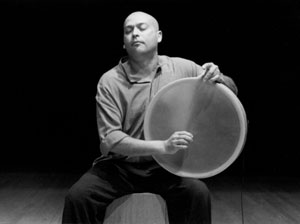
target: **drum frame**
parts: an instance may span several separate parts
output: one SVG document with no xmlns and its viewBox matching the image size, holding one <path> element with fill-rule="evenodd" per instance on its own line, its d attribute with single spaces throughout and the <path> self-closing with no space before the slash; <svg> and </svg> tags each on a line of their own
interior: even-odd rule
<svg viewBox="0 0 300 224">
<path fill-rule="evenodd" d="M 163 160 L 164 155 L 154 155 L 153 157 L 158 163 L 160 165 L 165 169 L 170 172 L 176 175 L 184 177 L 199 178 L 206 178 L 211 177 L 220 173 L 229 167 L 238 157 L 242 151 L 246 141 L 247 133 L 247 119 L 245 111 L 240 101 L 237 97 L 229 88 L 222 84 L 216 83 L 207 83 L 213 85 L 217 88 L 229 98 L 234 106 L 238 115 L 239 122 L 240 124 L 241 130 L 239 138 L 238 143 L 234 151 L 234 152 L 226 162 L 217 168 L 213 170 L 203 173 L 191 173 L 183 171 L 179 171 L 169 165 L 164 163 Z M 154 97 L 150 103 L 148 107 L 145 115 L 144 124 L 144 132 L 145 140 L 158 140 L 156 139 L 152 139 L 150 135 L 149 126 L 150 118 L 152 114 L 152 109 L 156 104 L 162 95 L 167 91 L 174 86 L 178 85 L 182 82 L 190 82 L 192 81 L 199 82 L 199 77 L 192 77 L 190 78 L 186 78 L 177 80 L 172 82 L 165 86 L 160 90 L 158 92 Z"/>
</svg>

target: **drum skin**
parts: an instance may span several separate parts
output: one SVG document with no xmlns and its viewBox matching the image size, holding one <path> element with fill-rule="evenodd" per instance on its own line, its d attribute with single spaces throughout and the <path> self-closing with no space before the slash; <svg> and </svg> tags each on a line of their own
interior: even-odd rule
<svg viewBox="0 0 300 224">
<path fill-rule="evenodd" d="M 159 91 L 152 100 L 147 108 L 144 123 L 144 134 L 146 140 L 166 140 L 176 131 L 187 131 L 193 134 L 193 141 L 186 150 L 180 150 L 171 155 L 156 155 L 152 157 L 164 168 L 175 175 L 186 177 L 199 178 L 205 178 L 213 176 L 223 171 L 231 165 L 237 158 L 241 152 L 246 141 L 247 129 L 247 120 L 245 111 L 241 103 L 235 94 L 228 88 L 224 85 L 215 83 L 205 82 L 198 78 L 185 78 L 170 83 Z"/>
</svg>

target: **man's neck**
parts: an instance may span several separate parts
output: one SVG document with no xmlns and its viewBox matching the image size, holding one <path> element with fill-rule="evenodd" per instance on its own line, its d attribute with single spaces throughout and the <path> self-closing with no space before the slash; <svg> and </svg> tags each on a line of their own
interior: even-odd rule
<svg viewBox="0 0 300 224">
<path fill-rule="evenodd" d="M 136 60 L 136 59 L 129 57 L 128 65 L 129 65 L 132 75 L 140 76 L 142 78 L 146 78 L 153 75 L 153 72 L 155 72 L 158 64 L 158 55 L 156 54 L 152 55 L 154 56 L 148 57 L 141 57 Z"/>
</svg>

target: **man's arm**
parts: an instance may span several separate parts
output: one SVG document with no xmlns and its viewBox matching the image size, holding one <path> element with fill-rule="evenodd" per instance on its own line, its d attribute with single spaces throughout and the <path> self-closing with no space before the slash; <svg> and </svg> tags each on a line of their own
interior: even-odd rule
<svg viewBox="0 0 300 224">
<path fill-rule="evenodd" d="M 187 149 L 189 143 L 193 141 L 193 136 L 189 132 L 183 131 L 179 131 L 173 134 L 166 140 L 162 141 L 158 140 L 156 141 L 151 141 L 136 139 L 131 137 L 127 137 L 123 139 L 110 150 L 112 152 L 128 156 L 147 156 L 161 154 L 173 154 L 182 149 Z"/>
<path fill-rule="evenodd" d="M 229 88 L 237 95 L 238 91 L 237 87 L 234 82 L 231 78 L 222 74 L 219 69 L 218 66 L 212 63 L 205 63 L 202 67 L 204 70 L 202 77 L 203 81 L 208 81 L 217 83 L 221 83 L 225 85 Z"/>
<path fill-rule="evenodd" d="M 225 85 L 232 90 L 235 94 L 236 96 L 238 93 L 238 89 L 233 80 L 229 77 L 222 74 L 222 80 L 219 82 Z"/>
<path fill-rule="evenodd" d="M 119 108 L 115 103 L 113 96 L 104 86 L 99 84 L 96 97 L 97 121 L 98 130 L 100 138 L 100 147 L 102 155 L 106 155 L 110 152 L 117 153 L 122 155 L 131 156 L 144 156 L 160 154 L 172 154 L 176 152 L 181 149 L 187 149 L 189 142 L 191 142 L 193 137 L 190 133 L 183 131 L 176 132 L 167 139 L 162 141 L 148 141 L 132 138 L 122 131 L 122 114 L 119 109 Z"/>
</svg>

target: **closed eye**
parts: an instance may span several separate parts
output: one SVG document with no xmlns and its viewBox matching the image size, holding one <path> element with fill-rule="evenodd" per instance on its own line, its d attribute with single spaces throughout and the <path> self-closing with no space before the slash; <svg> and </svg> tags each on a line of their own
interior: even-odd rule
<svg viewBox="0 0 300 224">
<path fill-rule="evenodd" d="M 133 25 L 129 25 L 124 28 L 124 33 L 128 35 L 129 34 L 133 31 L 135 27 L 140 31 L 146 31 L 144 30 L 148 29 L 149 25 L 145 23 L 140 23 L 135 26 Z"/>
<path fill-rule="evenodd" d="M 137 24 L 139 25 L 137 26 L 140 31 L 143 31 L 147 29 L 148 28 L 148 24 L 144 23 L 139 23 L 141 24 Z"/>
<path fill-rule="evenodd" d="M 124 33 L 127 34 L 131 33 L 134 28 L 133 26 L 126 26 L 124 30 Z"/>
</svg>

